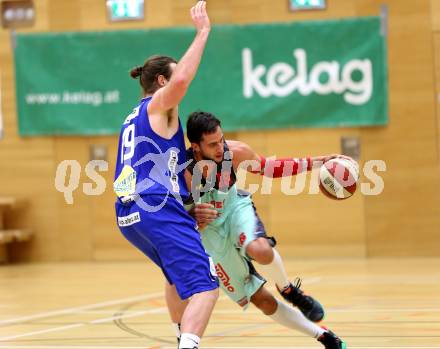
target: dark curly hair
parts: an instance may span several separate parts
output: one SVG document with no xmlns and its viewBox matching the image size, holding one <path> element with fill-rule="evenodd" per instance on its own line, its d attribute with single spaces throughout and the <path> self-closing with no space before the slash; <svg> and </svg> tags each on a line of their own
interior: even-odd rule
<svg viewBox="0 0 440 349">
<path fill-rule="evenodd" d="M 199 144 L 202 138 L 203 134 L 209 134 L 214 133 L 217 129 L 217 127 L 221 126 L 221 121 L 217 118 L 211 113 L 202 111 L 197 111 L 190 114 L 187 123 L 187 136 L 190 142 L 193 143 Z"/>
</svg>

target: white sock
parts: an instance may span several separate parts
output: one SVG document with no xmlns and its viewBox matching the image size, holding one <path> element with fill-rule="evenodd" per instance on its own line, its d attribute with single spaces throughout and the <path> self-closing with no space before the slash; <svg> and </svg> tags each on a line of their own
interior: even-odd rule
<svg viewBox="0 0 440 349">
<path fill-rule="evenodd" d="M 277 300 L 277 309 L 274 314 L 269 316 L 273 320 L 278 323 L 288 328 L 295 329 L 305 334 L 317 339 L 325 332 L 325 330 L 309 320 L 297 309 L 287 305 Z"/>
<path fill-rule="evenodd" d="M 177 338 L 180 339 L 181 335 L 180 327 L 180 323 L 172 323 L 172 326 L 175 332 Z"/>
<path fill-rule="evenodd" d="M 259 265 L 259 269 L 263 270 L 263 273 L 270 277 L 274 281 L 280 291 L 287 288 L 290 284 L 282 259 L 277 250 L 273 248 L 274 257 L 272 263 L 265 265 Z"/>
<path fill-rule="evenodd" d="M 200 341 L 199 337 L 193 334 L 189 333 L 182 333 L 180 338 L 179 349 L 198 349 Z"/>
</svg>

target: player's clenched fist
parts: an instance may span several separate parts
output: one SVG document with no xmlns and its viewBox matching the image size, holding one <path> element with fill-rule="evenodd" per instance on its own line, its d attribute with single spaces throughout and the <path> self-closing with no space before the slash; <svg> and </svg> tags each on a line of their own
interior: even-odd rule
<svg viewBox="0 0 440 349">
<path fill-rule="evenodd" d="M 215 210 L 213 205 L 205 203 L 199 203 L 201 204 L 196 204 L 194 211 L 194 217 L 200 229 L 202 229 L 208 224 L 215 220 L 218 216 L 218 212 Z"/>
<path fill-rule="evenodd" d="M 198 1 L 196 5 L 195 6 L 191 8 L 191 16 L 194 24 L 198 32 L 205 31 L 209 31 L 211 27 L 210 21 L 206 10 L 206 1 Z"/>
</svg>

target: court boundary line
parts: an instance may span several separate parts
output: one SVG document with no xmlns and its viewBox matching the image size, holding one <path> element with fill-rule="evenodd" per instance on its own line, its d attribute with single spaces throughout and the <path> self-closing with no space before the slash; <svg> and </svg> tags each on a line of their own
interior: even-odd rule
<svg viewBox="0 0 440 349">
<path fill-rule="evenodd" d="M 117 319 L 130 318 L 140 316 L 147 314 L 152 314 L 160 312 L 167 308 L 164 307 L 157 307 L 146 310 L 137 312 L 136 314 L 131 314 L 118 316 L 114 316 L 105 318 L 92 320 L 84 322 L 78 322 L 73 324 L 57 327 L 50 328 L 37 331 L 27 332 L 15 335 L 10 336 L 0 337 L 0 342 L 4 342 L 19 338 L 28 337 L 40 334 L 46 333 L 57 332 L 73 328 L 77 328 L 85 326 L 108 322 L 112 322 Z"/>
<path fill-rule="evenodd" d="M 73 314 L 79 311 L 87 310 L 92 309 L 133 302 L 163 297 L 164 293 L 162 292 L 156 292 L 158 293 L 153 293 L 124 298 L 103 302 L 89 304 L 80 306 L 61 309 L 45 312 L 35 314 L 21 317 L 3 320 L 0 320 L 0 328 L 8 325 L 26 322 L 38 319 L 48 318 L 61 315 Z"/>
<path fill-rule="evenodd" d="M 119 315 L 97 319 L 62 326 L 43 329 L 43 330 L 27 332 L 11 336 L 0 337 L 0 342 L 10 341 L 11 340 L 46 333 L 62 331 L 67 329 L 76 328 L 88 325 L 100 324 L 121 319 L 138 317 L 147 314 L 162 313 L 166 313 L 167 309 L 166 307 L 154 307 L 147 310 L 139 311 L 132 313 Z M 163 293 L 158 294 L 150 294 L 150 295 L 134 297 L 125 299 L 125 303 L 131 302 L 134 298 L 151 299 L 156 297 L 163 296 Z M 71 310 L 76 308 L 70 308 L 54 312 L 50 312 L 50 316 L 54 316 L 53 314 L 59 315 L 60 313 L 65 314 L 67 310 L 71 313 L 75 312 Z M 415 348 L 422 349 L 426 348 L 435 349 L 440 349 L 440 347 L 396 347 L 399 348 Z M 119 301 L 110 301 L 114 304 L 123 304 L 120 299 Z M 359 347 L 360 348 L 378 349 L 382 347 Z M 41 318 L 43 314 L 31 316 Z M 109 302 L 105 302 L 103 303 L 96 303 L 101 305 L 111 303 Z M 341 308 L 340 312 L 347 312 L 347 310 L 342 310 Z M 86 307 L 93 306 L 97 306 L 96 305 L 89 305 Z M 338 312 L 334 309 L 332 309 L 333 312 Z M 384 347 L 382 348 L 392 348 L 390 347 Z M 130 301 L 126 300 L 130 299 Z"/>
<path fill-rule="evenodd" d="M 158 349 L 157 345 L 153 347 L 137 346 L 111 346 L 105 345 L 93 346 L 87 345 L 83 346 L 73 345 L 29 345 L 7 346 L 0 345 L 0 349 L 58 349 L 56 348 L 65 349 Z M 351 349 L 440 349 L 440 346 L 434 346 L 430 347 L 426 346 L 359 346 L 350 346 Z M 294 349 L 316 349 L 316 346 L 306 346 L 284 347 L 244 347 L 232 346 L 230 347 L 207 347 L 204 349 Z M 159 347 L 165 349 L 175 349 L 175 347 Z"/>
</svg>

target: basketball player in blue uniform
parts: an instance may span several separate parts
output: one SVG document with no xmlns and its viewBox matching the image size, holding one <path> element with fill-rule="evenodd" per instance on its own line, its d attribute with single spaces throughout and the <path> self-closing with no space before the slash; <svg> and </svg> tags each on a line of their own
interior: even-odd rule
<svg viewBox="0 0 440 349">
<path fill-rule="evenodd" d="M 183 300 L 190 299 L 181 319 L 181 335 L 179 348 L 191 349 L 199 348 L 200 339 L 206 327 L 213 308 L 218 297 L 218 281 L 213 263 L 204 250 L 194 219 L 186 212 L 182 202 L 189 196 L 184 177 L 185 159 L 185 147 L 183 130 L 178 115 L 178 107 L 197 71 L 210 31 L 210 23 L 206 10 L 206 3 L 200 0 L 190 11 L 197 33 L 191 45 L 178 63 L 174 59 L 164 56 L 152 56 L 141 66 L 131 70 L 131 76 L 139 79 L 145 96 L 124 121 L 120 135 L 114 186 L 114 190 L 117 196 L 116 209 L 117 223 L 123 236 L 161 268 L 171 289 Z"/>
</svg>

